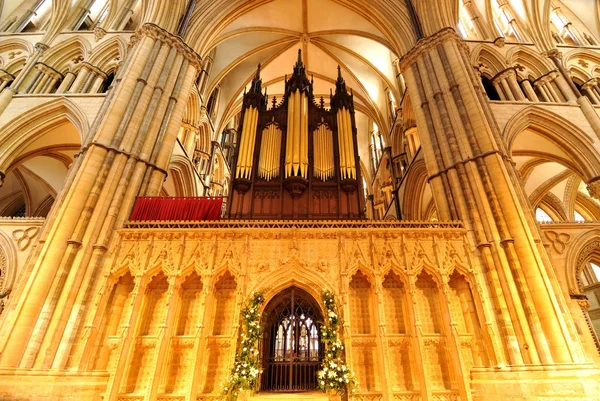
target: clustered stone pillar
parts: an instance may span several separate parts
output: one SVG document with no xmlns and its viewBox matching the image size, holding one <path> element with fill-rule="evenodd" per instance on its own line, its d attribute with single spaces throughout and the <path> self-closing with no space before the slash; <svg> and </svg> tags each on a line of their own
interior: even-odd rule
<svg viewBox="0 0 600 401">
<path fill-rule="evenodd" d="M 514 68 L 510 68 L 499 73 L 492 79 L 492 83 L 500 96 L 502 100 L 519 101 L 525 100 L 525 97 L 518 83 L 517 79 L 517 75 Z"/>
<path fill-rule="evenodd" d="M 519 83 L 521 84 L 521 85 L 524 90 L 527 97 L 529 101 L 534 102 L 538 102 L 540 101 L 532 86 L 531 82 L 527 79 L 525 79 Z"/>
<path fill-rule="evenodd" d="M 62 79 L 62 74 L 46 64 L 39 62 L 35 65 L 35 70 L 27 86 L 23 88 L 23 93 L 42 94 L 51 93 L 55 87 L 57 82 Z"/>
<path fill-rule="evenodd" d="M 106 79 L 108 75 L 102 71 L 97 67 L 85 62 L 84 62 L 80 68 L 70 87 L 67 91 L 69 93 L 97 93 Z"/>
<path fill-rule="evenodd" d="M 93 320 L 84 325 L 87 312 L 94 309 L 90 302 L 104 283 L 101 276 L 107 252 L 114 246 L 114 232 L 127 218 L 137 195 L 143 193 L 152 172 L 159 172 L 164 179 L 169 160 L 190 92 L 201 63 L 198 55 L 177 37 L 152 24 L 146 24 L 134 34 L 128 58 L 115 79 L 115 86 L 106 98 L 74 164 L 67 179 L 63 197 L 57 199 L 54 210 L 58 211 L 47 220 L 37 255 L 24 269 L 20 290 L 20 302 L 12 304 L 5 321 L 10 330 L 4 330 L 0 339 L 0 367 L 62 369 L 68 364 L 79 367 L 86 347 L 72 348 L 85 332 L 84 339 L 93 338 L 99 323 Z M 139 290 L 145 286 L 137 280 L 135 286 Z"/>
<path fill-rule="evenodd" d="M 531 212 L 522 193 L 516 174 L 480 84 L 469 62 L 468 49 L 452 29 L 445 29 L 419 42 L 400 62 L 413 103 L 421 106 L 415 108 L 422 147 L 436 206 L 440 220 L 461 220 L 465 222 L 474 245 L 478 250 L 483 273 L 487 276 L 488 288 L 496 313 L 496 319 L 488 328 L 500 334 L 503 352 L 496 352 L 494 358 L 499 366 L 528 364 L 533 365 L 584 362 L 580 345 L 577 341 L 570 318 L 561 312 L 566 309 L 565 300 L 557 294 L 561 293 L 547 258 L 536 245 L 537 227 L 527 214 Z"/>
</svg>

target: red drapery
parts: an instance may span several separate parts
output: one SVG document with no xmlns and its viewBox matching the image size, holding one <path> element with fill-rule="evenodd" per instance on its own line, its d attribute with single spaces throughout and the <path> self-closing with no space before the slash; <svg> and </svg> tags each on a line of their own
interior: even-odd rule
<svg viewBox="0 0 600 401">
<path fill-rule="evenodd" d="M 139 196 L 136 200 L 130 219 L 132 221 L 187 221 L 220 220 L 221 212 L 223 201 L 223 197 L 147 197 Z"/>
</svg>

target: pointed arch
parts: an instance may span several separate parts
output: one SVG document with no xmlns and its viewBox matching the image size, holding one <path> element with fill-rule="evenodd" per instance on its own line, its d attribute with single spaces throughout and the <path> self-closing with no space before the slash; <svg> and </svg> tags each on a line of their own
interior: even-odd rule
<svg viewBox="0 0 600 401">
<path fill-rule="evenodd" d="M 484 44 L 478 44 L 473 50 L 471 57 L 472 64 L 480 68 L 481 73 L 487 73 L 490 79 L 499 73 L 510 67 L 503 55 L 491 46 Z"/>
<path fill-rule="evenodd" d="M 563 117 L 545 109 L 535 106 L 529 106 L 511 118 L 505 127 L 503 135 L 510 154 L 512 154 L 513 144 L 517 136 L 527 129 L 531 129 L 551 142 L 569 156 L 571 160 L 562 159 L 558 162 L 565 164 L 579 175 L 586 182 L 600 175 L 600 154 L 594 149 L 592 139 L 574 124 Z M 552 158 L 553 155 L 545 155 Z"/>
<path fill-rule="evenodd" d="M 125 59 L 127 52 L 127 44 L 124 39 L 119 36 L 114 36 L 93 49 L 87 60 L 89 63 L 97 67 L 102 71 L 108 74 L 115 71 L 117 69 L 119 62 Z"/>
<path fill-rule="evenodd" d="M 194 166 L 190 159 L 181 155 L 173 155 L 169 167 L 169 171 L 174 184 L 175 192 L 172 196 L 189 197 L 198 196 L 199 193 L 196 180 L 194 174 Z"/>
<path fill-rule="evenodd" d="M 83 37 L 78 35 L 70 38 L 51 47 L 43 56 L 40 61 L 63 73 L 68 69 L 70 64 L 75 60 L 85 60 L 90 52 L 91 46 L 88 40 Z"/>
<path fill-rule="evenodd" d="M 515 67 L 519 66 L 525 68 L 525 76 L 522 78 L 527 78 L 529 74 L 533 74 L 534 78 L 538 78 L 555 69 L 549 60 L 544 58 L 538 53 L 529 48 L 521 46 L 516 46 L 509 50 L 506 57 L 510 66 Z"/>
<path fill-rule="evenodd" d="M 77 130 L 80 136 L 80 141 L 82 142 L 89 129 L 89 124 L 84 112 L 74 103 L 67 98 L 61 97 L 41 105 L 18 116 L 0 128 L 0 147 L 4 150 L 0 156 L 0 172 L 5 172 L 19 155 L 23 149 L 40 137 L 49 129 L 65 121 L 71 122 Z"/>
</svg>

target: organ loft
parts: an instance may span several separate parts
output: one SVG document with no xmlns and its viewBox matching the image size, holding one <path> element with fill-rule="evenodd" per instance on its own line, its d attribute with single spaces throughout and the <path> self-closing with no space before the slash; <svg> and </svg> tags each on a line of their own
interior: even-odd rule
<svg viewBox="0 0 600 401">
<path fill-rule="evenodd" d="M 301 50 L 298 50 L 298 58 L 290 78 L 285 80 L 285 92 L 279 104 L 275 96 L 271 101 L 262 91 L 259 66 L 248 92 L 244 94 L 242 106 L 239 146 L 236 150 L 232 167 L 235 172 L 228 207 L 228 216 L 233 218 L 336 219 L 354 219 L 364 217 L 364 197 L 361 185 L 356 125 L 354 115 L 353 96 L 348 92 L 339 67 L 334 94 L 330 96 L 330 109 L 326 109 L 323 96 L 317 105 L 313 92 L 313 82 L 308 79 L 302 60 Z"/>
<path fill-rule="evenodd" d="M 554 0 L 5 0 L 0 1 L 0 401 L 599 401 L 600 393 L 600 10 L 599 1 Z"/>
</svg>

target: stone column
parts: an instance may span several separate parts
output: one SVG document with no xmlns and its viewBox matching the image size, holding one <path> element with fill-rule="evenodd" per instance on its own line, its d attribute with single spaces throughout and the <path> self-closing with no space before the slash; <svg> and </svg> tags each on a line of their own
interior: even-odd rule
<svg viewBox="0 0 600 401">
<path fill-rule="evenodd" d="M 106 76 L 104 76 L 98 75 L 92 84 L 90 88 L 89 93 L 98 93 L 99 91 L 106 79 Z"/>
<path fill-rule="evenodd" d="M 67 92 L 68 93 L 80 93 L 85 83 L 90 72 L 90 65 L 84 62 L 80 68 L 75 79 L 73 83 Z"/>
<path fill-rule="evenodd" d="M 500 83 L 504 91 L 504 92 L 508 98 L 508 100 L 513 101 L 515 100 L 515 98 L 508 84 L 507 80 L 504 77 L 500 79 Z"/>
<path fill-rule="evenodd" d="M 595 86 L 595 80 L 594 82 L 588 81 L 582 86 L 582 90 L 588 95 L 588 97 L 592 103 L 592 104 L 596 105 L 600 105 L 600 99 L 593 88 L 594 84 Z"/>
<path fill-rule="evenodd" d="M 547 266 L 535 243 L 533 231 L 537 229 L 526 216 L 531 207 L 523 203 L 522 187 L 515 185 L 516 175 L 499 130 L 469 62 L 468 48 L 452 30 L 445 29 L 423 40 L 400 61 L 411 98 L 422 107 L 415 110 L 425 160 L 436 204 L 447 204 L 448 208 L 439 214 L 442 219 L 456 218 L 465 221 L 472 242 L 482 251 L 480 257 L 484 270 L 499 278 L 493 301 L 497 311 L 496 320 L 508 356 L 513 364 L 527 363 L 532 365 L 583 362 L 575 358 L 581 347 L 573 338 L 566 321 L 561 310 L 548 273 L 552 266 Z"/>
<path fill-rule="evenodd" d="M 563 100 L 552 84 L 557 75 L 556 76 L 556 72 L 549 74 L 548 77 L 544 83 L 544 87 L 554 100 L 554 101 L 558 103 L 562 103 L 564 101 Z"/>
<path fill-rule="evenodd" d="M 114 231 L 128 216 L 140 189 L 146 169 L 165 170 L 197 71 L 200 67 L 200 58 L 177 37 L 152 24 L 145 24 L 133 37 L 131 50 L 125 64 L 116 78 L 115 85 L 101 108 L 97 118 L 84 142 L 74 176 L 63 190 L 65 197 L 57 200 L 54 209 L 59 210 L 46 224 L 42 235 L 45 240 L 38 256 L 25 267 L 21 283 L 26 288 L 3 327 L 11 328 L 0 332 L 0 367 L 30 367 L 59 368 L 66 365 L 72 345 L 81 333 L 83 320 L 90 307 L 90 302 L 103 284 L 102 271 L 107 268 L 106 255 L 113 246 Z M 154 146 L 166 154 L 156 163 L 150 159 Z"/>
<path fill-rule="evenodd" d="M 530 80 L 526 79 L 522 81 L 521 82 L 528 99 L 533 102 L 538 102 L 540 101 L 532 86 Z"/>
<path fill-rule="evenodd" d="M 501 100 L 503 101 L 510 100 L 505 93 L 503 88 L 499 81 L 493 80 L 492 83 Z"/>
<path fill-rule="evenodd" d="M 57 94 L 61 94 L 66 92 L 71 86 L 76 77 L 76 74 L 71 71 L 70 71 L 66 73 L 64 78 L 56 92 Z"/>
<path fill-rule="evenodd" d="M 552 102 L 553 100 L 550 96 L 548 92 L 546 90 L 543 84 L 543 82 L 538 79 L 534 83 L 534 85 L 539 91 L 540 96 L 543 102 Z"/>
<path fill-rule="evenodd" d="M 518 83 L 517 79 L 517 75 L 514 69 L 509 69 L 511 70 L 507 71 L 507 75 L 506 79 L 510 88 L 512 91 L 514 96 L 517 101 L 521 101 L 525 100 L 525 97 L 521 88 Z"/>
</svg>

